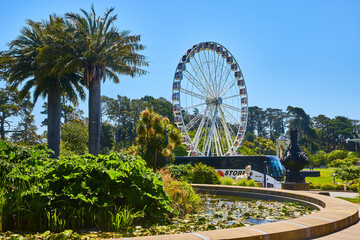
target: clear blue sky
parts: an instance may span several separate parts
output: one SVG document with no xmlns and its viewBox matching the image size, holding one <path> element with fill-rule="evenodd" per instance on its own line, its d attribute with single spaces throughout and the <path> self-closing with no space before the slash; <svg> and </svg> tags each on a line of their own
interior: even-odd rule
<svg viewBox="0 0 360 240">
<path fill-rule="evenodd" d="M 194 44 L 203 41 L 215 41 L 228 48 L 238 62 L 244 75 L 248 91 L 249 106 L 269 107 L 285 109 L 288 105 L 302 107 L 311 117 L 323 114 L 329 117 L 342 116 L 360 120 L 360 41 L 360 1 L 343 0 L 333 1 L 294 1 L 267 0 L 259 1 L 198 1 L 194 0 L 172 1 L 119 1 L 94 1 L 76 0 L 48 1 L 32 0 L 14 1 L 0 0 L 0 50 L 7 50 L 7 44 L 17 36 L 26 19 L 38 20 L 47 19 L 49 14 L 56 13 L 61 15 L 67 12 L 79 12 L 80 7 L 88 11 L 92 2 L 98 14 L 102 14 L 105 9 L 113 6 L 118 17 L 116 24 L 120 29 L 126 29 L 142 36 L 142 43 L 148 47 L 143 53 L 150 60 L 149 75 L 135 78 L 121 77 L 120 85 L 107 81 L 102 88 L 102 94 L 113 97 L 119 94 L 132 98 L 140 98 L 146 95 L 171 99 L 171 91 L 174 72 L 178 62 L 183 53 Z M 44 115 L 39 114 L 43 101 L 39 100 L 34 111 L 37 126 L 44 119 Z M 80 107 L 87 115 L 87 102 L 82 102 Z M 1 82 L 0 87 L 5 85 Z"/>
</svg>

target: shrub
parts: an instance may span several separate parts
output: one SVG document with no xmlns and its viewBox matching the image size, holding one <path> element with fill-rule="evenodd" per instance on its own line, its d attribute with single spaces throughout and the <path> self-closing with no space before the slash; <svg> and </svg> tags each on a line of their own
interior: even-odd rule
<svg viewBox="0 0 360 240">
<path fill-rule="evenodd" d="M 220 184 L 220 178 L 213 167 L 208 166 L 201 163 L 195 164 L 191 178 L 191 182 L 193 183 L 204 184 Z"/>
<path fill-rule="evenodd" d="M 334 190 L 334 185 L 332 184 L 324 184 L 321 186 L 321 190 Z"/>
<path fill-rule="evenodd" d="M 360 152 L 348 152 L 348 156 L 346 157 L 351 158 L 360 158 Z"/>
<path fill-rule="evenodd" d="M 344 185 L 342 184 L 336 184 L 334 188 L 334 190 L 344 190 Z"/>
<path fill-rule="evenodd" d="M 356 191 L 354 192 L 358 191 L 358 186 L 360 185 L 356 184 L 352 184 L 346 188 L 350 191 Z"/>
<path fill-rule="evenodd" d="M 234 185 L 235 183 L 234 179 L 230 177 L 222 177 L 220 178 L 221 184 L 222 185 Z"/>
<path fill-rule="evenodd" d="M 2 181 L 2 200 L 10 199 L 12 200 L 3 202 L 3 230 L 40 231 L 48 230 L 55 231 L 61 231 L 69 228 L 73 229 L 94 228 L 106 230 L 114 230 L 118 228 L 112 224 L 114 220 L 118 219 L 118 226 L 127 226 L 123 220 L 134 221 L 128 215 L 144 216 L 148 222 L 165 222 L 167 214 L 172 213 L 171 201 L 165 192 L 163 186 L 163 182 L 160 175 L 147 168 L 145 161 L 140 158 L 120 153 L 114 153 L 110 155 L 97 157 L 90 155 L 52 159 L 48 158 L 50 151 L 43 146 L 38 146 L 31 148 L 23 148 L 0 141 L 0 174 Z"/>
<path fill-rule="evenodd" d="M 321 189 L 322 184 L 320 183 L 314 183 L 310 182 L 310 189 Z"/>
<path fill-rule="evenodd" d="M 237 187 L 238 186 L 247 186 L 246 182 L 248 181 L 244 178 L 239 180 L 236 182 Z"/>
<path fill-rule="evenodd" d="M 347 167 L 337 168 L 335 171 L 336 176 L 342 180 L 345 181 L 352 181 L 360 178 L 360 167 L 353 166 L 349 166 Z"/>
<path fill-rule="evenodd" d="M 182 164 L 178 165 L 171 165 L 167 167 L 171 174 L 171 177 L 177 180 L 190 182 L 192 178 L 193 166 L 189 164 Z"/>
<path fill-rule="evenodd" d="M 246 181 L 246 186 L 253 187 L 258 187 L 258 184 L 252 179 Z"/>
<path fill-rule="evenodd" d="M 348 155 L 348 151 L 340 150 L 335 150 L 331 152 L 330 152 L 327 157 L 327 162 L 329 163 L 333 161 L 333 160 L 340 159 L 345 159 Z"/>
<path fill-rule="evenodd" d="M 309 157 L 311 167 L 312 166 L 316 166 L 320 167 L 321 166 L 326 165 L 327 158 L 327 154 L 323 151 L 319 151 L 314 154 L 310 154 Z"/>
<path fill-rule="evenodd" d="M 180 216 L 184 216 L 190 213 L 195 213 L 199 209 L 201 200 L 198 194 L 194 190 L 191 185 L 186 182 L 182 181 L 178 181 L 173 178 L 170 170 L 165 168 L 160 171 L 162 178 L 164 182 L 164 186 L 166 194 L 171 198 L 172 202 L 172 207 L 179 212 Z"/>
<path fill-rule="evenodd" d="M 341 167 L 345 167 L 353 165 L 353 163 L 351 159 L 346 158 L 344 159 L 338 159 L 334 160 L 328 164 L 328 167 L 332 167 L 336 168 Z"/>
</svg>

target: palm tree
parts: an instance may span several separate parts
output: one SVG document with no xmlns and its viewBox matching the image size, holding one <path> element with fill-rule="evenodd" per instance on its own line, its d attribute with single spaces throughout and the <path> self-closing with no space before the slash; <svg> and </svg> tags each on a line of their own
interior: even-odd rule
<svg viewBox="0 0 360 240">
<path fill-rule="evenodd" d="M 130 35 L 130 31 L 120 31 L 113 25 L 118 15 L 111 15 L 115 8 L 107 9 L 102 17 L 96 15 L 93 4 L 89 13 L 81 8 L 82 15 L 74 13 L 66 13 L 65 16 L 73 25 L 73 40 L 77 44 L 68 44 L 68 54 L 59 61 L 58 69 L 62 68 L 63 73 L 72 72 L 76 69 L 83 71 L 83 79 L 89 90 L 89 152 L 94 155 L 98 155 L 100 150 L 101 107 L 101 81 L 105 82 L 107 77 L 111 78 L 115 83 L 120 83 L 117 74 L 127 75 L 134 77 L 137 75 L 142 75 L 148 73 L 139 67 L 149 66 L 145 56 L 139 54 L 136 52 L 145 48 L 140 42 L 140 35 Z"/>
<path fill-rule="evenodd" d="M 77 104 L 78 94 L 81 99 L 85 99 L 85 95 L 83 88 L 80 84 L 81 80 L 81 75 L 75 72 L 64 74 L 60 76 L 54 67 L 58 56 L 52 55 L 42 54 L 42 50 L 50 47 L 55 36 L 48 33 L 53 33 L 63 34 L 66 27 L 64 20 L 54 15 L 52 15 L 49 21 L 35 22 L 31 20 L 27 20 L 28 26 L 22 28 L 18 37 L 10 43 L 10 49 L 6 53 L 6 57 L 2 58 L 7 68 L 8 80 L 8 84 L 16 88 L 21 84 L 23 84 L 20 94 L 21 98 L 25 97 L 32 87 L 34 88 L 33 95 L 35 104 L 39 96 L 47 97 L 48 105 L 48 131 L 47 133 L 48 147 L 54 151 L 53 158 L 58 158 L 60 151 L 60 130 L 61 108 L 61 96 L 64 95 L 73 103 Z"/>
</svg>

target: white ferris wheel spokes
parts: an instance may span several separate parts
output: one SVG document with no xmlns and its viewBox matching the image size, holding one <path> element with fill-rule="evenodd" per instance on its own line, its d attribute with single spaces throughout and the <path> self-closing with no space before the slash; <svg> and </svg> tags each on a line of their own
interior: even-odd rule
<svg viewBox="0 0 360 240">
<path fill-rule="evenodd" d="M 187 50 L 180 60 L 176 69 L 175 76 L 173 82 L 173 110 L 175 117 L 175 122 L 183 136 L 181 141 L 185 144 L 190 156 L 213 156 L 236 155 L 245 133 L 248 114 L 248 99 L 244 77 L 235 59 L 228 50 L 219 44 L 214 42 L 202 42 Z"/>
</svg>

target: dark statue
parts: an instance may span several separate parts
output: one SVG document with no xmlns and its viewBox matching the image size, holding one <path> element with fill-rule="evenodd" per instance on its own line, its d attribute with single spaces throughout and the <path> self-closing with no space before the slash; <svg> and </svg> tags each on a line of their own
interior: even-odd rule
<svg viewBox="0 0 360 240">
<path fill-rule="evenodd" d="M 296 130 L 290 130 L 290 136 L 291 142 L 289 148 L 285 151 L 284 156 L 281 160 L 282 165 L 289 171 L 287 174 L 285 183 L 286 182 L 299 183 L 305 183 L 305 176 L 303 176 L 300 172 L 309 162 L 308 158 L 305 152 L 302 151 L 301 148 L 297 142 L 298 132 L 297 128 Z"/>
</svg>

